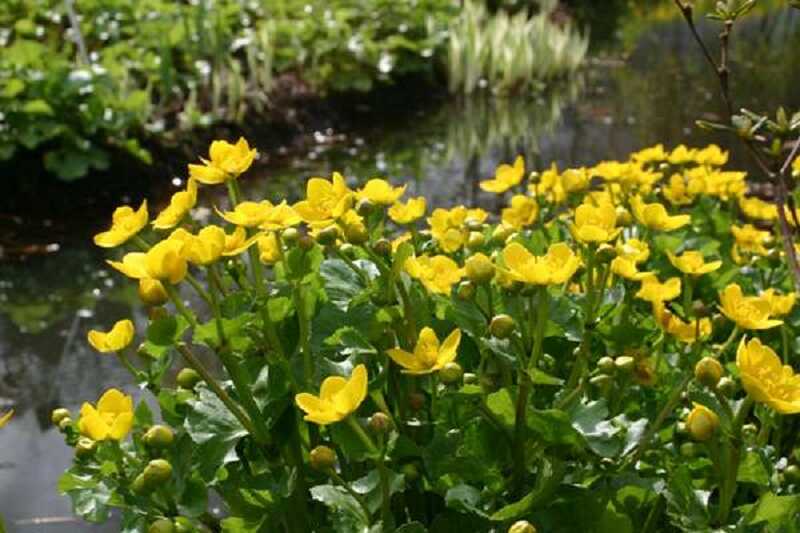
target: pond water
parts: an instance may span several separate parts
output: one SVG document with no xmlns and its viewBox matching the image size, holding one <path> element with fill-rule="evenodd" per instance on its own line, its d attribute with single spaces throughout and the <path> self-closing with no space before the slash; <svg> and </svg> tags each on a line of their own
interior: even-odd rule
<svg viewBox="0 0 800 533">
<path fill-rule="evenodd" d="M 310 136 L 306 149 L 291 154 L 271 153 L 270 163 L 246 181 L 248 191 L 275 199 L 296 195 L 307 177 L 337 170 L 358 180 L 378 175 L 409 184 L 411 194 L 424 194 L 437 206 L 476 201 L 490 204 L 494 199 L 481 195 L 476 182 L 491 175 L 496 165 L 521 153 L 526 156 L 529 168 L 589 164 L 605 159 L 624 158 L 633 150 L 662 141 L 669 148 L 681 143 L 701 145 L 721 139 L 693 127 L 695 118 L 713 119 L 720 110 L 715 81 L 681 21 L 673 20 L 648 25 L 630 51 L 595 58 L 579 79 L 537 99 L 441 101 L 380 111 L 365 108 L 359 125 L 345 131 L 322 131 Z M 94 528 L 72 520 L 68 500 L 55 491 L 59 475 L 69 463 L 72 455 L 48 420 L 52 409 L 62 405 L 75 411 L 83 400 L 95 400 L 104 389 L 113 385 L 135 393 L 131 380 L 114 358 L 100 356 L 87 347 L 84 336 L 91 327 L 107 328 L 118 319 L 131 316 L 142 327 L 146 320 L 136 303 L 135 287 L 103 267 L 103 253 L 90 245 L 90 227 L 59 228 L 60 233 L 81 235 L 45 250 L 48 254 L 0 263 L 0 409 L 15 407 L 17 415 L 3 431 L 0 449 L 0 509 L 11 531 L 114 531 L 114 523 Z M 759 111 L 774 110 L 780 103 L 797 110 L 800 106 L 800 15 L 779 11 L 749 19 L 734 41 L 735 97 L 738 104 Z M 752 170 L 746 158 L 734 149 L 733 165 Z"/>
</svg>

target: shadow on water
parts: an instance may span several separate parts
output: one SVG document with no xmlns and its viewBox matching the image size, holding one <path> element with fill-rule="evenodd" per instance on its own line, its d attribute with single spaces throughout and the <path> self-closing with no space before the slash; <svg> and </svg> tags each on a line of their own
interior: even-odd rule
<svg viewBox="0 0 800 533">
<path fill-rule="evenodd" d="M 476 182 L 489 176 L 497 164 L 524 153 L 530 168 L 591 164 L 604 159 L 625 158 L 631 151 L 660 142 L 669 147 L 682 143 L 701 145 L 720 139 L 693 127 L 695 118 L 715 119 L 721 111 L 714 81 L 680 20 L 657 23 L 643 31 L 635 47 L 622 56 L 594 60 L 580 80 L 555 88 L 539 98 L 527 99 L 447 101 L 388 110 L 365 109 L 356 127 L 316 132 L 301 153 L 273 153 L 269 164 L 246 180 L 249 192 L 271 198 L 297 198 L 308 175 L 328 175 L 335 169 L 356 180 L 378 175 L 409 183 L 410 194 L 425 194 L 436 206 L 475 201 L 491 206 L 496 199 L 479 192 Z M 76 410 L 84 399 L 94 400 L 109 385 L 135 392 L 129 377 L 114 359 L 96 355 L 85 344 L 85 335 L 91 327 L 107 327 L 122 317 L 133 316 L 142 330 L 145 320 L 135 303 L 135 287 L 104 268 L 102 251 L 92 249 L 88 238 L 80 238 L 85 244 L 65 244 L 45 251 L 52 252 L 0 264 L 0 409 L 13 406 L 18 416 L 3 430 L 0 451 L 0 509 L 13 531 L 93 531 L 84 524 L 66 521 L 71 515 L 68 501 L 56 493 L 56 484 L 71 455 L 49 423 L 49 411 L 57 405 Z M 734 39 L 735 96 L 739 104 L 760 111 L 773 111 L 779 105 L 800 108 L 800 15 L 781 11 L 747 20 Z M 83 237 L 105 222 L 94 220 L 88 229 L 77 224 L 74 230 Z M 734 149 L 734 165 L 752 170 L 747 159 Z M 712 26 L 703 25 L 704 34 L 713 39 Z M 35 523 L 36 518 L 48 519 L 50 523 Z M 69 223 L 58 232 L 70 233 Z M 113 523 L 101 530 L 115 530 Z M 151 213 L 163 206 L 151 205 Z"/>
</svg>

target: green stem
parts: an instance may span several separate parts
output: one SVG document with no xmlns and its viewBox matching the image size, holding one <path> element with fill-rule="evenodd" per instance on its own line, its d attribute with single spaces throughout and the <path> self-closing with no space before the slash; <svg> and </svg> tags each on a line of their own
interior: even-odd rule
<svg viewBox="0 0 800 533">
<path fill-rule="evenodd" d="M 727 350 L 730 346 L 736 339 L 740 332 L 739 327 L 735 325 L 732 331 L 728 338 L 719 349 L 716 355 L 716 359 L 721 359 Z"/>
<path fill-rule="evenodd" d="M 116 354 L 118 358 L 123 365 L 134 377 L 139 382 L 142 378 L 142 374 L 139 370 L 134 367 L 128 358 L 123 351 L 117 351 Z"/>
<path fill-rule="evenodd" d="M 200 297 L 209 305 L 211 305 L 210 295 L 204 289 L 197 279 L 193 276 L 187 272 L 185 280 L 193 287 Z"/>
<path fill-rule="evenodd" d="M 368 507 L 361 496 L 353 490 L 351 486 L 332 468 L 328 472 L 329 476 L 351 496 L 356 500 L 364 513 L 366 518 L 370 525 L 372 524 L 371 513 Z"/>
<path fill-rule="evenodd" d="M 780 326 L 782 341 L 782 347 L 783 365 L 789 365 L 789 354 L 790 346 L 789 333 L 785 323 Z"/>
<path fill-rule="evenodd" d="M 739 408 L 732 425 L 729 456 L 727 462 L 727 470 L 724 479 L 720 488 L 720 503 L 717 520 L 718 524 L 725 524 L 728 520 L 736 490 L 737 479 L 742 446 L 741 437 L 741 432 L 742 426 L 753 404 L 753 400 L 748 395 L 743 401 Z"/>
<path fill-rule="evenodd" d="M 354 416 L 348 416 L 345 420 L 349 426 L 356 434 L 371 454 L 376 457 L 380 455 L 380 451 L 358 422 Z"/>
<path fill-rule="evenodd" d="M 172 285 L 167 282 L 162 284 L 167 294 L 177 310 L 189 323 L 193 327 L 197 327 L 197 320 L 184 304 L 177 290 Z"/>
<path fill-rule="evenodd" d="M 298 319 L 300 348 L 303 362 L 305 388 L 310 389 L 312 385 L 313 375 L 313 365 L 310 341 L 310 319 L 306 316 L 305 301 L 302 286 L 296 282 L 293 294 L 294 304 Z"/>
<path fill-rule="evenodd" d="M 639 441 L 636 447 L 635 452 L 631 457 L 631 461 L 635 463 L 641 455 L 649 446 L 651 440 L 660 429 L 667 417 L 672 413 L 679 402 L 682 394 L 688 386 L 693 376 L 693 372 L 687 372 L 680 381 L 673 389 L 664 405 L 652 425 L 650 425 L 645 433 Z"/>
<path fill-rule="evenodd" d="M 683 310 L 684 314 L 687 319 L 687 322 L 691 322 L 693 315 L 692 300 L 693 302 L 693 280 L 690 275 L 686 274 L 683 278 L 684 288 L 683 297 Z"/>
</svg>

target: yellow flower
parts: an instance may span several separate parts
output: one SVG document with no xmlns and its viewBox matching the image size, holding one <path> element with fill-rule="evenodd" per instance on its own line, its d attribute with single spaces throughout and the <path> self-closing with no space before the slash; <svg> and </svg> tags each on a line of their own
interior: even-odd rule
<svg viewBox="0 0 800 533">
<path fill-rule="evenodd" d="M 766 202 L 756 197 L 739 196 L 738 200 L 739 206 L 744 215 L 751 219 L 767 221 L 772 221 L 776 219 L 778 215 L 777 209 L 774 204 Z"/>
<path fill-rule="evenodd" d="M 193 164 L 188 165 L 189 177 L 201 183 L 210 185 L 223 183 L 228 180 L 235 179 L 249 168 L 257 155 L 257 150 L 251 149 L 245 138 L 240 138 L 235 145 L 223 140 L 212 141 L 209 151 L 209 160 L 202 159 L 203 165 Z"/>
<path fill-rule="evenodd" d="M 521 183 L 525 171 L 524 158 L 518 155 L 513 165 L 503 164 L 499 165 L 496 170 L 494 179 L 487 180 L 480 182 L 480 188 L 485 191 L 500 194 Z"/>
<path fill-rule="evenodd" d="M 306 199 L 295 204 L 294 208 L 305 223 L 313 223 L 328 222 L 339 218 L 352 207 L 353 199 L 353 193 L 347 186 L 341 174 L 334 172 L 331 181 L 316 177 L 308 179 Z"/>
<path fill-rule="evenodd" d="M 662 284 L 654 273 L 642 279 L 640 290 L 637 292 L 636 297 L 652 303 L 663 302 L 672 300 L 678 297 L 681 293 L 681 282 L 680 278 L 674 277 L 669 279 Z"/>
<path fill-rule="evenodd" d="M 503 209 L 501 217 L 503 223 L 517 230 L 519 230 L 534 223 L 538 215 L 539 209 L 537 202 L 534 198 L 524 195 L 514 195 L 511 199 L 509 207 Z"/>
<path fill-rule="evenodd" d="M 410 198 L 405 204 L 398 202 L 391 206 L 388 211 L 389 217 L 396 223 L 402 225 L 406 225 L 414 222 L 423 217 L 426 211 L 426 201 L 424 197 Z"/>
<path fill-rule="evenodd" d="M 107 261 L 111 266 L 129 277 L 134 279 L 151 278 L 176 284 L 183 280 L 187 272 L 187 261 L 183 254 L 186 243 L 178 239 L 171 238 L 159 242 L 146 253 L 136 252 L 126 254 L 121 262 Z"/>
<path fill-rule="evenodd" d="M 620 233 L 621 229 L 616 229 L 616 220 L 617 216 L 615 207 L 610 203 L 601 203 L 598 205 L 592 205 L 588 203 L 584 203 L 577 208 L 575 212 L 575 221 L 570 228 L 572 234 L 576 240 L 585 243 L 596 243 L 607 242 L 615 238 Z"/>
<path fill-rule="evenodd" d="M 190 262 L 199 265 L 208 265 L 219 259 L 225 250 L 226 235 L 223 229 L 215 225 L 211 225 L 203 228 L 196 236 L 191 236 L 191 239 L 184 250 L 184 254 Z"/>
<path fill-rule="evenodd" d="M 756 229 L 752 224 L 746 224 L 742 226 L 731 225 L 731 231 L 735 240 L 735 252 L 740 252 L 753 253 L 759 255 L 767 255 L 770 251 L 764 246 L 772 241 L 772 237 L 770 232 Z"/>
<path fill-rule="evenodd" d="M 136 212 L 129 206 L 118 207 L 114 212 L 112 216 L 112 225 L 110 229 L 94 236 L 94 242 L 97 246 L 105 248 L 112 248 L 120 245 L 124 243 L 139 232 L 148 223 L 148 218 L 147 201 L 145 200 Z"/>
<path fill-rule="evenodd" d="M 702 338 L 710 336 L 712 332 L 712 321 L 708 318 L 701 318 L 689 323 L 685 322 L 670 312 L 666 307 L 663 301 L 652 301 L 653 312 L 659 326 L 678 340 L 685 343 L 690 344 L 694 343 L 698 338 Z"/>
<path fill-rule="evenodd" d="M 719 417 L 711 410 L 699 403 L 693 402 L 693 408 L 686 420 L 685 424 L 688 432 L 694 440 L 701 442 L 705 442 L 711 439 L 719 428 Z"/>
<path fill-rule="evenodd" d="M 728 152 L 723 151 L 720 147 L 714 144 L 712 144 L 707 147 L 695 153 L 695 161 L 698 165 L 719 166 L 725 165 L 728 161 Z"/>
<path fill-rule="evenodd" d="M 631 159 L 635 162 L 642 165 L 650 163 L 660 163 L 666 160 L 668 156 L 667 155 L 662 144 L 658 144 L 658 145 L 640 150 L 639 152 L 632 154 Z"/>
<path fill-rule="evenodd" d="M 153 222 L 153 227 L 157 229 L 170 229 L 178 225 L 191 209 L 196 205 L 197 195 L 197 182 L 193 179 L 188 179 L 187 190 L 177 192 L 172 195 L 169 206 L 159 213 L 157 217 Z"/>
<path fill-rule="evenodd" d="M 612 261 L 610 265 L 611 271 L 615 274 L 627 279 L 635 281 L 639 281 L 653 274 L 651 272 L 639 272 L 636 263 L 631 259 L 621 256 L 617 256 Z"/>
<path fill-rule="evenodd" d="M 377 205 L 388 206 L 396 202 L 404 193 L 406 189 L 405 185 L 398 187 L 392 187 L 388 181 L 381 179 L 375 178 L 369 180 L 364 186 L 355 193 L 358 200 L 368 200 Z"/>
<path fill-rule="evenodd" d="M 694 200 L 694 196 L 691 192 L 683 176 L 679 174 L 675 174 L 670 177 L 667 185 L 662 187 L 662 193 L 665 199 L 669 201 L 673 205 L 686 205 L 691 204 Z"/>
<path fill-rule="evenodd" d="M 402 244 L 406 242 L 411 242 L 413 237 L 412 233 L 406 232 L 397 237 L 391 241 L 392 251 L 394 254 Z"/>
<path fill-rule="evenodd" d="M 305 392 L 295 395 L 295 401 L 299 408 L 305 412 L 305 420 L 321 425 L 325 425 L 341 421 L 356 411 L 367 395 L 368 379 L 366 367 L 362 364 L 355 367 L 349 380 L 339 376 L 331 376 L 325 379 L 322 384 L 319 397 Z"/>
<path fill-rule="evenodd" d="M 667 252 L 668 257 L 673 266 L 682 272 L 689 275 L 698 276 L 718 270 L 722 265 L 722 261 L 714 261 L 706 263 L 701 252 L 697 251 L 686 251 L 678 257 L 671 252 Z"/>
<path fill-rule="evenodd" d="M 535 256 L 519 243 L 514 242 L 504 248 L 503 257 L 511 278 L 524 283 L 537 285 L 562 284 L 569 280 L 576 271 L 580 265 L 580 260 L 565 243 L 556 243 L 550 246 L 545 256 Z"/>
<path fill-rule="evenodd" d="M 261 202 L 244 201 L 236 205 L 233 211 L 220 212 L 217 208 L 217 213 L 225 220 L 230 223 L 239 226 L 250 228 L 256 227 L 265 222 L 270 215 L 270 211 L 273 207 L 272 203 L 266 200 Z"/>
<path fill-rule="evenodd" d="M 449 294 L 453 285 L 459 282 L 464 277 L 464 269 L 459 267 L 457 263 L 448 257 L 441 255 L 431 256 L 410 257 L 405 261 L 404 266 L 405 271 L 413 278 L 418 279 L 429 292 L 437 294 Z"/>
<path fill-rule="evenodd" d="M 629 239 L 626 241 L 617 243 L 616 248 L 618 256 L 628 259 L 637 264 L 644 262 L 649 258 L 650 252 L 649 246 L 646 242 L 635 239 Z"/>
<path fill-rule="evenodd" d="M 768 329 L 783 324 L 782 320 L 770 320 L 771 304 L 768 299 L 757 296 L 744 296 L 739 285 L 734 283 L 727 286 L 720 294 L 721 311 L 724 315 L 743 329 L 754 330 Z"/>
<path fill-rule="evenodd" d="M 668 157 L 668 163 L 675 165 L 680 165 L 690 163 L 695 161 L 697 150 L 695 149 L 689 149 L 684 145 L 679 145 L 672 151 Z"/>
<path fill-rule="evenodd" d="M 111 330 L 107 332 L 103 332 L 98 330 L 90 330 L 88 334 L 88 342 L 93 348 L 102 353 L 108 353 L 120 351 L 127 347 L 133 339 L 135 330 L 134 325 L 131 320 L 125 319 L 115 323 Z"/>
<path fill-rule="evenodd" d="M 265 235 L 261 235 L 257 240 L 261 262 L 268 264 L 274 264 L 280 260 L 282 254 L 281 247 L 275 234 L 271 232 Z"/>
<path fill-rule="evenodd" d="M 800 413 L 800 378 L 789 365 L 782 365 L 780 359 L 770 347 L 763 345 L 758 338 L 753 338 L 749 342 L 743 337 L 738 348 L 736 363 L 738 367 L 743 387 L 753 400 L 765 404 L 781 414 L 793 414 Z"/>
<path fill-rule="evenodd" d="M 455 360 L 461 337 L 461 330 L 455 328 L 441 344 L 434 330 L 429 327 L 424 327 L 421 332 L 413 353 L 397 348 L 387 350 L 388 355 L 399 365 L 403 367 L 403 373 L 417 375 L 427 374 L 439 371 L 447 364 Z"/>
<path fill-rule="evenodd" d="M 770 304 L 770 314 L 774 316 L 783 316 L 789 314 L 794 306 L 796 301 L 796 293 L 793 292 L 785 295 L 782 295 L 776 292 L 775 289 L 770 288 L 764 291 L 760 295 L 762 299 L 766 299 Z"/>
<path fill-rule="evenodd" d="M 794 160 L 794 161 L 792 165 L 792 175 L 795 177 L 800 176 L 800 157 L 799 157 Z"/>
<path fill-rule="evenodd" d="M 649 228 L 660 231 L 671 231 L 687 225 L 691 220 L 689 215 L 683 215 L 669 216 L 664 206 L 659 203 L 654 203 L 648 204 L 644 203 L 640 197 L 636 196 L 631 201 L 631 206 L 633 214 L 637 221 Z"/>
<path fill-rule="evenodd" d="M 282 230 L 300 223 L 302 219 L 293 208 L 287 204 L 285 200 L 276 205 L 271 205 L 267 211 L 266 216 L 260 225 L 260 229 L 270 231 Z"/>
<path fill-rule="evenodd" d="M 471 222 L 483 223 L 489 215 L 483 210 L 478 208 L 468 209 L 463 206 L 458 206 L 449 210 L 438 208 L 433 211 L 432 216 L 427 219 L 431 229 L 431 234 L 444 252 L 451 253 L 460 249 L 466 241 L 469 231 L 466 225 Z"/>
<path fill-rule="evenodd" d="M 14 415 L 14 411 L 13 409 L 2 415 L 0 415 L 0 428 L 4 427 L 10 420 L 13 416 Z"/>
<path fill-rule="evenodd" d="M 129 432 L 133 423 L 133 403 L 132 398 L 113 388 L 106 391 L 99 400 L 96 407 L 87 402 L 82 405 L 78 425 L 81 434 L 97 441 L 110 439 L 115 440 L 122 440 Z"/>
<path fill-rule="evenodd" d="M 223 256 L 235 256 L 240 254 L 246 250 L 264 234 L 259 233 L 247 238 L 247 232 L 243 227 L 237 226 L 233 233 L 225 235 L 225 242 Z"/>
</svg>

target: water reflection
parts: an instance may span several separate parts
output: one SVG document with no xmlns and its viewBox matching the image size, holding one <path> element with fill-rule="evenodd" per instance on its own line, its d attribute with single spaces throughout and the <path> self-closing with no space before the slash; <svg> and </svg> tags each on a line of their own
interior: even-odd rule
<svg viewBox="0 0 800 533">
<path fill-rule="evenodd" d="M 378 174 L 409 183 L 410 194 L 425 194 L 437 206 L 467 201 L 493 202 L 497 200 L 477 190 L 477 181 L 490 175 L 498 162 L 511 160 L 516 153 L 524 153 L 531 167 L 542 169 L 554 161 L 562 167 L 624 157 L 642 146 L 663 141 L 668 147 L 681 143 L 698 145 L 720 140 L 717 136 L 693 128 L 696 117 L 710 119 L 720 113 L 714 81 L 680 20 L 650 25 L 624 61 L 617 58 L 596 60 L 579 81 L 559 87 L 541 98 L 500 100 L 470 99 L 401 113 L 405 118 L 387 123 L 379 112 L 368 113 L 362 125 L 351 130 L 319 133 L 311 151 L 280 160 L 280 164 L 267 168 L 265 178 L 247 180 L 248 191 L 275 199 L 296 197 L 306 177 L 340 171 L 353 178 L 364 179 Z M 105 271 L 100 250 L 92 250 L 87 237 L 84 246 L 66 246 L 56 253 L 17 263 L 0 264 L 0 409 L 12 404 L 17 410 L 17 418 L 3 430 L 0 451 L 0 510 L 11 524 L 11 531 L 86 531 L 91 529 L 80 523 L 30 524 L 33 517 L 70 517 L 69 502 L 56 494 L 55 484 L 71 455 L 49 423 L 49 411 L 59 404 L 75 410 L 84 399 L 94 399 L 110 384 L 135 392 L 129 378 L 115 360 L 92 353 L 83 341 L 89 328 L 108 327 L 122 316 L 133 316 L 142 325 L 132 285 Z M 749 19 L 734 38 L 735 96 L 740 104 L 767 112 L 784 103 L 791 108 L 800 108 L 800 56 L 800 15 L 781 11 Z M 750 168 L 747 160 L 734 149 L 735 164 Z M 704 35 L 713 40 L 713 26 L 703 24 Z"/>
</svg>

